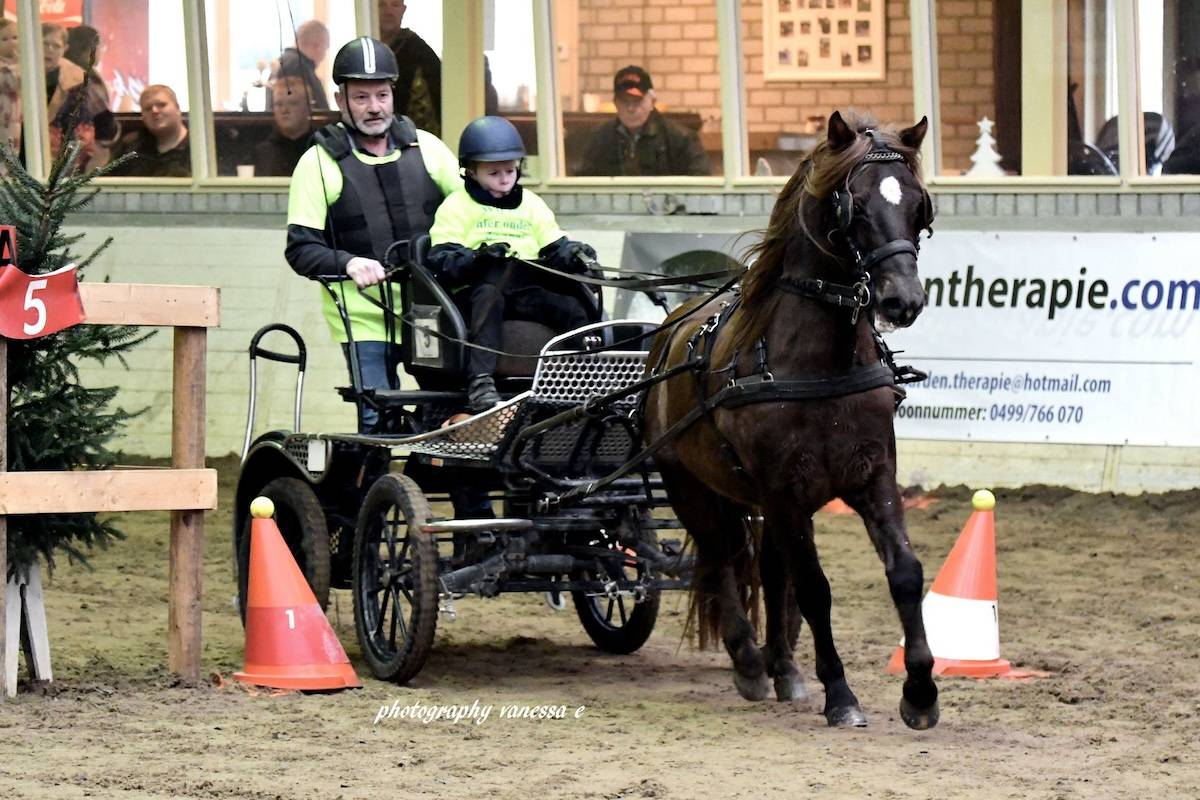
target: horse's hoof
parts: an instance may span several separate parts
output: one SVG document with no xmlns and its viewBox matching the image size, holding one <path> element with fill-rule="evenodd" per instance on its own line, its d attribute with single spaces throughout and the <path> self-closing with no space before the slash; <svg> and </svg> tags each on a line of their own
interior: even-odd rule
<svg viewBox="0 0 1200 800">
<path fill-rule="evenodd" d="M 866 727 L 868 723 L 864 713 L 858 705 L 825 710 L 825 716 L 830 727 Z"/>
<path fill-rule="evenodd" d="M 734 671 L 734 683 L 740 695 L 747 700 L 754 701 L 764 700 L 767 696 L 770 684 L 764 672 L 755 677 L 746 677 Z"/>
<path fill-rule="evenodd" d="M 774 679 L 774 685 L 777 701 L 784 702 L 804 703 L 808 700 L 809 694 L 802 676 L 798 672 L 787 675 L 779 676 Z"/>
<path fill-rule="evenodd" d="M 906 698 L 902 698 L 899 711 L 902 719 L 909 728 L 916 730 L 927 730 L 937 725 L 940 717 L 939 708 L 936 701 L 929 707 L 925 709 L 919 709 Z"/>
</svg>

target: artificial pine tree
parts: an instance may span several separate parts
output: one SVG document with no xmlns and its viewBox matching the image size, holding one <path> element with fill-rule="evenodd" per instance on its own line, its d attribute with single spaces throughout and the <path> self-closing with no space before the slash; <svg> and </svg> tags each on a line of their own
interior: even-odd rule
<svg viewBox="0 0 1200 800">
<path fill-rule="evenodd" d="M 62 471 L 77 468 L 100 469 L 113 466 L 116 456 L 108 444 L 135 414 L 111 405 L 117 387 L 88 388 L 80 384 L 77 364 L 86 360 L 103 364 L 112 357 L 124 364 L 124 355 L 149 335 L 132 326 L 79 325 L 41 338 L 8 342 L 8 470 L 13 471 Z M 84 238 L 82 234 L 66 235 L 61 231 L 67 216 L 89 204 L 98 191 L 90 181 L 116 167 L 115 163 L 87 174 L 77 170 L 81 145 L 71 126 L 44 185 L 31 176 L 11 148 L 0 145 L 0 222 L 17 228 L 19 268 L 32 276 L 53 271 L 75 261 L 80 275 L 111 242 L 109 238 L 81 260 L 70 249 Z M 90 513 L 20 515 L 8 516 L 7 559 L 10 575 L 27 571 L 41 555 L 52 570 L 56 552 L 65 553 L 69 560 L 87 563 L 86 551 L 124 537 L 111 521 Z"/>
<path fill-rule="evenodd" d="M 966 174 L 973 177 L 1000 177 L 1006 174 L 1003 168 L 999 166 L 1002 157 L 995 148 L 996 142 L 991 132 L 994 122 L 984 116 L 978 123 L 980 134 L 976 141 L 977 148 L 970 158 L 973 165 Z"/>
</svg>

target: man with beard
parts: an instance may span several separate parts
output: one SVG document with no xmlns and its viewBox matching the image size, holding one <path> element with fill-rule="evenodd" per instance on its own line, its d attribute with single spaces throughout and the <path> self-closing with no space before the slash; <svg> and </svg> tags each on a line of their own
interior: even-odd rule
<svg viewBox="0 0 1200 800">
<path fill-rule="evenodd" d="M 378 40 L 363 36 L 343 46 L 334 59 L 333 74 L 341 120 L 314 133 L 314 145 L 302 155 L 291 178 L 285 258 L 296 273 L 309 278 L 349 276 L 357 287 L 367 289 L 385 280 L 383 260 L 391 243 L 428 233 L 441 199 L 460 185 L 457 159 L 437 137 L 414 126 L 410 118 L 394 115 L 392 85 L 399 71 L 392 50 Z M 400 354 L 383 313 L 344 281 L 336 287 L 350 320 L 363 388 L 397 389 Z M 352 355 L 339 314 L 327 291 L 321 289 L 325 316 L 335 340 L 341 342 L 349 365 Z M 358 425 L 361 432 L 375 432 L 380 419 L 377 410 L 361 406 Z M 381 297 L 378 287 L 371 294 Z"/>
</svg>

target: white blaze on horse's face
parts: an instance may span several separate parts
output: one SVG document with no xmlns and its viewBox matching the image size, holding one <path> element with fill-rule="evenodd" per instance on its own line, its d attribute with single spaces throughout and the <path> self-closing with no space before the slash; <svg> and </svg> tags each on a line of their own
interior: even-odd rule
<svg viewBox="0 0 1200 800">
<path fill-rule="evenodd" d="M 888 176 L 882 180 L 879 186 L 879 190 L 884 199 L 894 205 L 899 205 L 902 197 L 902 190 L 899 182 L 897 178 L 893 176 Z"/>
</svg>

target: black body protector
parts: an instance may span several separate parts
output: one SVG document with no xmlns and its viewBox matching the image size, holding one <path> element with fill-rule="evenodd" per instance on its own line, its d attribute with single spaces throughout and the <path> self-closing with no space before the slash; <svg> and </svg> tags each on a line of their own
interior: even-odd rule
<svg viewBox="0 0 1200 800">
<path fill-rule="evenodd" d="M 436 211 L 443 199 L 441 190 L 428 174 L 417 140 L 417 129 L 406 116 L 396 115 L 388 132 L 401 156 L 392 162 L 375 165 L 365 163 L 353 155 L 354 145 L 347 130 L 339 124 L 329 125 L 314 133 L 314 141 L 333 157 L 343 175 L 343 186 L 339 199 L 329 208 L 324 233 L 326 244 L 333 248 L 364 256 L 369 255 L 382 263 L 390 245 L 399 240 L 412 240 L 417 236 L 429 233 Z"/>
</svg>

